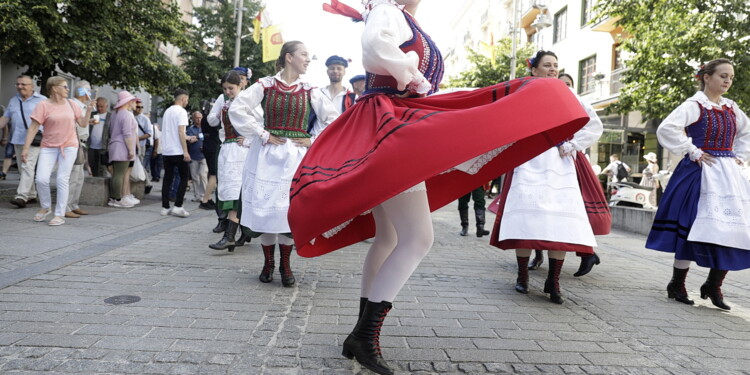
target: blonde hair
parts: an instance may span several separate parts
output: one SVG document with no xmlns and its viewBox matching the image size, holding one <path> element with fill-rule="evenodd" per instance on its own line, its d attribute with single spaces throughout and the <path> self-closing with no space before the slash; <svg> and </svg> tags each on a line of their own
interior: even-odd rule
<svg viewBox="0 0 750 375">
<path fill-rule="evenodd" d="M 51 93 L 52 87 L 60 85 L 63 83 L 67 83 L 67 79 L 64 78 L 59 76 L 55 76 L 48 78 L 48 79 L 46 83 L 46 89 L 47 93 Z"/>
<path fill-rule="evenodd" d="M 277 60 L 275 65 L 277 72 L 283 70 L 286 65 L 286 54 L 292 54 L 297 51 L 297 46 L 304 44 L 300 41 L 290 41 L 283 44 L 281 49 L 279 58 Z"/>
</svg>

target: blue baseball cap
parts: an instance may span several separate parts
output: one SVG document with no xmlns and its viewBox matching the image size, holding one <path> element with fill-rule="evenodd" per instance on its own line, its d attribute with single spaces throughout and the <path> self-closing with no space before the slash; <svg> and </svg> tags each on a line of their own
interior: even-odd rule
<svg viewBox="0 0 750 375">
<path fill-rule="evenodd" d="M 345 67 L 348 67 L 348 61 L 342 57 L 336 55 L 332 55 L 334 56 L 331 56 L 326 60 L 325 65 L 328 66 L 335 64 L 341 65 Z"/>
<path fill-rule="evenodd" d="M 366 78 L 366 76 L 360 74 L 353 77 L 349 80 L 350 84 L 352 84 L 356 82 L 361 80 L 365 80 Z"/>
</svg>

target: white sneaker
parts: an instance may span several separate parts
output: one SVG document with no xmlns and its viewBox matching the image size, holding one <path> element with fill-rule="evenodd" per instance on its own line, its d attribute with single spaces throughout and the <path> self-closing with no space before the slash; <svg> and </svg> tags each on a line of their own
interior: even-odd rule
<svg viewBox="0 0 750 375">
<path fill-rule="evenodd" d="M 134 205 L 130 202 L 124 199 L 119 200 L 121 201 L 114 200 L 112 206 L 116 208 L 132 208 Z"/>
<path fill-rule="evenodd" d="M 179 207 L 175 206 L 171 211 L 170 214 L 174 216 L 183 217 L 187 217 L 190 215 L 188 211 L 186 211 L 183 207 Z"/>
<path fill-rule="evenodd" d="M 161 216 L 165 216 L 169 215 L 169 214 L 171 210 L 170 208 L 161 208 L 161 213 L 160 211 Z"/>
<path fill-rule="evenodd" d="M 125 196 L 121 199 L 126 201 L 132 203 L 134 206 L 142 202 L 136 198 L 131 194 L 126 196 Z"/>
<path fill-rule="evenodd" d="M 114 207 L 115 200 L 113 198 L 109 198 L 107 205 L 111 207 Z"/>
</svg>

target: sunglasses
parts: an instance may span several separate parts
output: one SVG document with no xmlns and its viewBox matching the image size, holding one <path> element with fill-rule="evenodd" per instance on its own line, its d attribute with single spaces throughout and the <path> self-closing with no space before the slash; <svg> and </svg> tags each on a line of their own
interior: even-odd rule
<svg viewBox="0 0 750 375">
<path fill-rule="evenodd" d="M 145 107 L 141 106 L 136 106 L 136 109 L 142 109 Z"/>
</svg>

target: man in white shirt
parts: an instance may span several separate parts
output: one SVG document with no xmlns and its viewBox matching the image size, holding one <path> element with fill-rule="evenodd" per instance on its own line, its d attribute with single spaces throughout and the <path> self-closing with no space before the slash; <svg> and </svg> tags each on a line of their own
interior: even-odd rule
<svg viewBox="0 0 750 375">
<path fill-rule="evenodd" d="M 107 149 L 108 139 L 108 124 L 106 124 L 109 106 L 108 100 L 103 97 L 98 97 L 96 101 L 97 114 L 93 115 L 89 127 L 88 157 L 87 157 L 92 176 L 99 177 L 105 175 L 104 170 L 101 164 L 101 156 L 103 151 Z"/>
<path fill-rule="evenodd" d="M 149 161 L 147 157 L 147 152 L 151 148 L 153 135 L 154 133 L 153 126 L 149 118 L 143 113 L 144 107 L 143 103 L 141 99 L 136 99 L 136 107 L 134 111 L 134 115 L 138 126 L 137 135 L 138 133 L 138 157 L 145 171 L 147 169 L 146 162 Z M 146 183 L 145 192 L 146 194 L 150 193 L 152 186 L 151 180 L 147 177 L 145 181 Z"/>
<path fill-rule="evenodd" d="M 162 183 L 162 206 L 161 215 L 165 216 L 169 214 L 180 217 L 186 217 L 190 214 L 182 207 L 189 177 L 189 164 L 191 160 L 188 150 L 185 131 L 188 125 L 188 114 L 184 107 L 188 104 L 189 94 L 186 90 L 178 89 L 175 93 L 174 104 L 165 111 L 162 121 L 162 132 L 160 140 L 161 143 L 165 174 Z M 169 194 L 170 188 L 174 179 L 174 171 L 176 166 L 179 172 L 180 181 L 176 195 L 174 208 L 170 209 Z"/>
<path fill-rule="evenodd" d="M 325 87 L 320 89 L 326 98 L 333 103 L 335 109 L 340 114 L 352 105 L 353 105 L 353 100 L 350 94 L 353 94 L 345 87 L 344 87 L 342 82 L 345 75 L 348 64 L 347 60 L 339 56 L 333 55 L 326 60 L 327 74 L 329 78 L 330 84 Z"/>
<path fill-rule="evenodd" d="M 615 182 L 627 182 L 627 175 L 622 173 L 618 173 L 621 164 L 628 175 L 631 171 L 631 167 L 626 164 L 620 160 L 618 154 L 611 154 L 610 157 L 610 164 L 603 169 L 601 173 L 606 173 L 610 177 L 610 181 Z"/>
<path fill-rule="evenodd" d="M 78 218 L 82 215 L 88 215 L 88 213 L 79 207 L 79 201 L 85 177 L 84 169 L 85 165 L 85 161 L 81 164 L 74 164 L 69 179 L 69 194 L 67 208 L 65 215 L 66 218 Z M 74 93 L 73 102 L 79 106 L 85 114 L 87 104 L 93 99 L 91 96 L 91 87 L 89 81 L 81 80 L 76 85 Z M 80 142 L 80 147 L 85 147 L 90 135 L 88 127 L 81 127 L 77 125 L 75 128 Z M 93 115 L 87 124 L 90 125 L 93 121 Z"/>
</svg>

